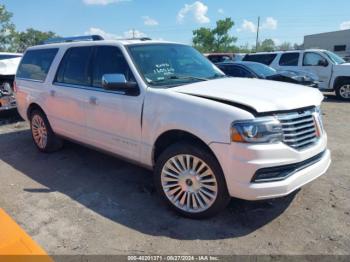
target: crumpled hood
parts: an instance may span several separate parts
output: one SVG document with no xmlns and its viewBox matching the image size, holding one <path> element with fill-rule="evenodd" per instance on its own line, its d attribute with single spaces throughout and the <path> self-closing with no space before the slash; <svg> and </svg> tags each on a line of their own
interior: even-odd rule
<svg viewBox="0 0 350 262">
<path fill-rule="evenodd" d="M 273 81 L 241 78 L 224 78 L 220 79 L 195 83 L 172 88 L 170 90 L 177 92 L 196 96 L 224 101 L 231 102 L 252 108 L 259 113 L 277 111 L 289 110 L 312 106 L 320 105 L 323 99 L 323 96 L 319 90 L 313 88 L 292 84 Z"/>
<path fill-rule="evenodd" d="M 15 75 L 18 67 L 21 60 L 21 57 L 17 57 L 19 58 L 15 58 L 0 60 L 0 75 Z"/>
</svg>

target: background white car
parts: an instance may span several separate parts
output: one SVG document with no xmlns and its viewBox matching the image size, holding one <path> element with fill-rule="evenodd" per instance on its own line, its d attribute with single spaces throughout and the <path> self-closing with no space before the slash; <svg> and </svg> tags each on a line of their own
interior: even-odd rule
<svg viewBox="0 0 350 262">
<path fill-rule="evenodd" d="M 16 103 L 15 98 L 13 92 L 13 83 L 17 69 L 22 58 L 22 54 L 14 53 L 0 53 L 0 111 L 12 109 L 16 107 Z"/>
<path fill-rule="evenodd" d="M 290 70 L 307 72 L 318 76 L 319 81 L 319 89 L 323 91 L 335 91 L 339 99 L 350 101 L 350 63 L 346 63 L 343 59 L 330 51 L 318 49 L 310 49 L 308 50 L 281 51 L 275 52 L 269 52 L 249 54 L 244 57 L 243 61 L 252 61 L 262 63 L 272 67 L 279 71 Z"/>
</svg>

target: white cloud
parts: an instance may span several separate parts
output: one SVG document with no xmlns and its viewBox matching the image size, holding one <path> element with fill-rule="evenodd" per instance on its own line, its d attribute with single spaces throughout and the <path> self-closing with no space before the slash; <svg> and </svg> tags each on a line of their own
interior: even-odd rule
<svg viewBox="0 0 350 262">
<path fill-rule="evenodd" d="M 190 14 L 192 15 L 194 20 L 198 23 L 203 24 L 211 22 L 208 16 L 207 18 L 208 6 L 199 1 L 197 1 L 192 4 L 185 4 L 185 6 L 178 12 L 177 19 L 178 23 L 182 23 L 187 15 Z"/>
<path fill-rule="evenodd" d="M 217 10 L 219 14 L 224 14 L 224 10 L 221 8 L 220 8 Z"/>
<path fill-rule="evenodd" d="M 257 32 L 257 26 L 251 21 L 244 19 L 244 20 L 241 27 L 236 30 L 239 32 L 244 31 L 248 31 L 253 33 Z"/>
<path fill-rule="evenodd" d="M 265 21 L 265 23 L 264 21 L 261 28 L 263 29 L 276 30 L 278 25 L 278 21 L 272 17 L 267 17 Z"/>
<path fill-rule="evenodd" d="M 134 38 L 132 37 L 139 38 L 148 36 L 144 33 L 138 30 L 131 30 L 124 32 L 124 38 Z"/>
<path fill-rule="evenodd" d="M 106 5 L 116 3 L 128 1 L 132 1 L 130 0 L 83 0 L 84 3 L 88 5 Z"/>
<path fill-rule="evenodd" d="M 159 25 L 158 21 L 148 16 L 143 16 L 142 19 L 144 20 L 144 24 L 148 26 L 155 26 Z"/>
<path fill-rule="evenodd" d="M 110 33 L 108 33 L 103 30 L 99 28 L 94 27 L 90 27 L 88 31 L 85 32 L 85 35 L 98 35 L 102 36 L 105 40 L 113 40 L 118 39 L 123 37 Z"/>
<path fill-rule="evenodd" d="M 102 36 L 105 40 L 115 40 L 125 38 L 134 38 L 132 37 L 138 38 L 145 37 L 148 36 L 144 33 L 138 30 L 133 30 L 125 31 L 122 35 L 112 34 L 114 33 L 109 33 L 99 28 L 95 27 L 91 27 L 88 31 L 85 32 L 85 35 L 98 35 Z"/>
<path fill-rule="evenodd" d="M 257 24 L 254 23 L 254 22 L 244 19 L 244 20 L 240 28 L 237 29 L 237 32 L 247 31 L 252 33 L 256 33 L 257 31 Z M 272 17 L 267 17 L 265 21 L 262 24 L 260 28 L 262 30 L 276 30 L 278 26 L 278 21 Z"/>
<path fill-rule="evenodd" d="M 350 21 L 345 21 L 341 23 L 340 26 L 340 30 L 345 30 L 350 29 Z"/>
</svg>

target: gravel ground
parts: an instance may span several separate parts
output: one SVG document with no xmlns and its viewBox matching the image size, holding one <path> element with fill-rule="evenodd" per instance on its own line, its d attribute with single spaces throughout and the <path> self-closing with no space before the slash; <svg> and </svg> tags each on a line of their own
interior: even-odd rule
<svg viewBox="0 0 350 262">
<path fill-rule="evenodd" d="M 332 151 L 332 164 L 327 174 L 288 197 L 268 201 L 254 202 L 233 199 L 226 210 L 212 219 L 197 221 L 179 217 L 160 202 L 152 185 L 151 172 L 120 160 L 72 143 L 67 143 L 62 151 L 52 154 L 40 154 L 34 146 L 26 122 L 20 122 L 15 112 L 0 114 L 0 205 L 50 254 L 141 254 L 293 254 L 350 254 L 350 144 L 348 136 L 350 132 L 350 103 L 342 103 L 329 96 L 323 105 L 325 124 L 329 137 L 329 146 Z"/>
</svg>

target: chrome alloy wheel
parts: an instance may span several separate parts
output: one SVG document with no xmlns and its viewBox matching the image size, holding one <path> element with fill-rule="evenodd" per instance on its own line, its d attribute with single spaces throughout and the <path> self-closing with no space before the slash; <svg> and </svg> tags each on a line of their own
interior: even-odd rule
<svg viewBox="0 0 350 262">
<path fill-rule="evenodd" d="M 41 116 L 37 115 L 34 115 L 31 122 L 31 126 L 33 138 L 35 142 L 40 149 L 44 149 L 46 147 L 47 143 L 47 138 L 48 134 L 47 133 L 47 129 L 44 121 Z"/>
<path fill-rule="evenodd" d="M 163 190 L 171 203 L 181 210 L 192 213 L 202 212 L 210 208 L 217 198 L 218 188 L 217 180 L 210 167 L 202 160 L 192 155 L 185 154 L 181 155 L 177 155 L 169 159 L 164 165 L 161 174 L 161 181 Z"/>
<path fill-rule="evenodd" d="M 349 99 L 350 97 L 350 84 L 346 84 L 348 85 L 344 85 L 340 87 L 339 92 L 339 93 L 341 96 L 342 97 L 346 99 Z"/>
</svg>

